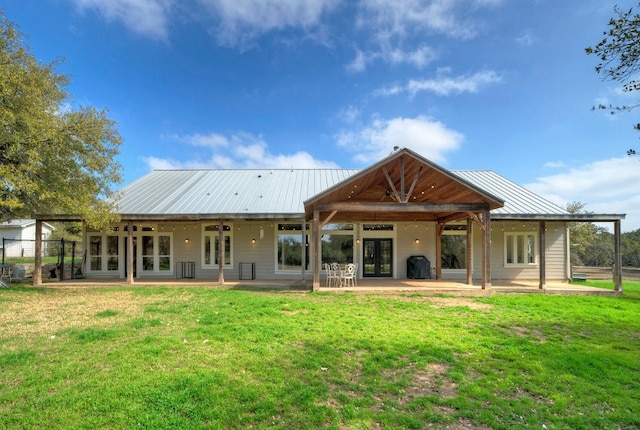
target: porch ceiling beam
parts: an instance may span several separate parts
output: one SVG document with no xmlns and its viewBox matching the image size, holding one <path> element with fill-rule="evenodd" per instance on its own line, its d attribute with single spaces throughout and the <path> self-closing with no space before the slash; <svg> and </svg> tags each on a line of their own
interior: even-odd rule
<svg viewBox="0 0 640 430">
<path fill-rule="evenodd" d="M 456 212 L 458 213 L 453 213 L 446 216 L 440 217 L 439 217 L 437 221 L 444 224 L 462 219 L 468 216 L 467 213 Z"/>
<path fill-rule="evenodd" d="M 324 212 L 338 211 L 341 212 L 387 212 L 410 213 L 441 212 L 465 212 L 464 217 L 469 212 L 489 210 L 488 205 L 484 203 L 417 203 L 405 204 L 401 203 L 369 202 L 337 202 L 333 203 L 328 203 L 317 205 L 314 209 Z"/>
</svg>

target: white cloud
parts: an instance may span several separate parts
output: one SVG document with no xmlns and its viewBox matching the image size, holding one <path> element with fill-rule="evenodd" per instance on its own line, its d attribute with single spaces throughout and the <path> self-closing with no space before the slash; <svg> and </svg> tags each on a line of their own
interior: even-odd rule
<svg viewBox="0 0 640 430">
<path fill-rule="evenodd" d="M 347 65 L 347 70 L 354 72 L 361 72 L 365 70 L 369 64 L 373 63 L 378 60 L 394 65 L 400 65 L 407 64 L 422 69 L 434 60 L 437 56 L 436 52 L 428 46 L 422 45 L 413 50 L 405 50 L 399 47 L 394 47 L 383 45 L 376 48 L 377 51 L 366 52 L 358 50 L 355 57 L 352 62 Z"/>
<path fill-rule="evenodd" d="M 359 119 L 361 114 L 361 110 L 353 105 L 350 105 L 343 109 L 339 112 L 338 116 L 342 122 L 349 124 L 353 124 Z"/>
<path fill-rule="evenodd" d="M 243 46 L 251 43 L 254 38 L 273 30 L 280 30 L 286 28 L 296 28 L 309 30 L 321 25 L 323 16 L 331 11 L 339 4 L 338 0 L 200 0 L 200 2 L 218 18 L 219 24 L 213 32 L 221 44 L 229 46 Z"/>
<path fill-rule="evenodd" d="M 89 9 L 97 11 L 103 18 L 109 22 L 114 21 L 121 21 L 124 26 L 136 33 L 155 39 L 163 40 L 168 37 L 169 14 L 174 0 L 72 0 L 79 9 L 84 11 Z"/>
<path fill-rule="evenodd" d="M 354 160 L 360 163 L 366 164 L 378 161 L 390 154 L 394 146 L 405 147 L 410 149 L 437 163 L 445 162 L 445 153 L 452 151 L 459 148 L 464 138 L 462 134 L 447 128 L 444 124 L 424 116 L 419 116 L 415 118 L 395 118 L 387 120 L 376 119 L 369 125 L 358 130 L 341 132 L 337 137 L 338 144 L 351 152 L 355 153 Z"/>
<path fill-rule="evenodd" d="M 471 3 L 453 0 L 362 0 L 359 5 L 355 24 L 357 29 L 367 33 L 369 47 L 357 46 L 355 59 L 348 65 L 348 71 L 361 72 L 370 64 L 376 61 L 383 61 L 394 65 L 405 64 L 423 68 L 437 57 L 437 52 L 424 41 L 427 36 L 440 35 L 458 39 L 472 39 L 481 31 L 485 24 L 469 17 L 469 10 L 498 6 L 504 0 L 476 0 Z M 415 44 L 420 41 L 419 49 L 406 49 L 411 43 Z"/>
<path fill-rule="evenodd" d="M 637 185 L 640 181 L 640 160 L 632 157 L 625 157 L 598 161 L 569 169 L 567 172 L 538 178 L 535 183 L 529 184 L 525 187 L 563 207 L 570 201 L 579 201 L 586 204 L 585 210 L 597 213 L 627 213 L 627 219 L 622 223 L 624 231 L 633 230 L 640 228 L 640 192 Z"/>
<path fill-rule="evenodd" d="M 458 38 L 469 38 L 475 35 L 475 26 L 470 22 L 465 22 L 459 19 L 457 13 L 458 2 L 449 0 L 361 0 L 357 23 L 359 27 L 366 27 L 376 30 L 378 40 L 388 40 L 394 37 L 403 38 L 412 33 L 430 31 Z"/>
<path fill-rule="evenodd" d="M 396 95 L 402 93 L 407 93 L 411 96 L 415 96 L 416 92 L 429 91 L 441 96 L 447 96 L 451 94 L 470 93 L 477 93 L 481 87 L 496 83 L 500 83 L 502 79 L 495 71 L 486 71 L 478 72 L 470 76 L 465 76 L 449 77 L 444 75 L 449 71 L 447 69 L 438 71 L 437 75 L 434 79 L 410 80 L 406 85 L 395 85 L 377 90 L 374 94 L 386 96 Z"/>
<path fill-rule="evenodd" d="M 227 136 L 218 133 L 179 135 L 169 135 L 164 138 L 174 140 L 194 146 L 203 148 L 211 152 L 201 160 L 175 160 L 152 157 L 142 158 L 151 170 L 158 169 L 218 169 L 241 168 L 338 168 L 337 164 L 332 161 L 316 160 L 308 152 L 300 151 L 290 154 L 273 154 L 269 152 L 267 143 L 261 137 L 243 131 Z"/>
<path fill-rule="evenodd" d="M 531 30 L 526 30 L 518 36 L 515 40 L 518 45 L 527 47 L 533 45 L 533 44 L 535 40 L 533 36 L 533 34 Z"/>
<path fill-rule="evenodd" d="M 557 169 L 566 167 L 566 166 L 565 162 L 561 161 L 549 161 L 544 164 L 544 167 L 547 168 Z"/>
</svg>

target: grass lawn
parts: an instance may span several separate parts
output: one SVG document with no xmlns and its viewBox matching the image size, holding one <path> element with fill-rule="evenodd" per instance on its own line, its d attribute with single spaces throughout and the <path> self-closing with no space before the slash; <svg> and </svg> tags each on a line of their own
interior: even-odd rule
<svg viewBox="0 0 640 430">
<path fill-rule="evenodd" d="M 76 288 L 40 288 L 15 286 L 0 290 L 0 428 L 165 429 L 272 429 L 333 428 L 337 429 L 422 428 L 447 429 L 640 429 L 640 283 L 625 282 L 623 297 L 498 294 L 483 299 L 412 294 L 394 295 L 246 291 L 190 287 Z"/>
</svg>

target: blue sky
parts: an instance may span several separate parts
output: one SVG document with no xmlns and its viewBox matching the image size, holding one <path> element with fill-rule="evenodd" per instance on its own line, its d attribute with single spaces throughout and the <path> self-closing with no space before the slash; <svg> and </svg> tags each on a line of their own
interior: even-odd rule
<svg viewBox="0 0 640 430">
<path fill-rule="evenodd" d="M 586 209 L 598 213 L 627 213 L 622 231 L 640 229 L 640 159 L 625 157 L 627 148 L 640 148 L 639 133 L 632 129 L 637 112 L 614 115 L 590 109 L 593 105 L 637 103 L 637 95 L 623 93 L 615 83 L 602 81 L 593 69 L 598 60 L 583 51 L 599 41 L 616 4 L 627 10 L 636 1 L 566 0 L 23 0 L 0 0 L 7 17 L 29 36 L 27 42 L 41 63 L 65 58 L 56 71 L 70 75 L 73 104 L 107 108 L 123 139 L 119 161 L 123 165 L 125 185 L 156 168 L 310 168 L 321 167 L 364 168 L 389 154 L 394 146 L 407 147 L 450 170 L 491 169 L 564 207 L 570 201 L 586 202 Z"/>
</svg>

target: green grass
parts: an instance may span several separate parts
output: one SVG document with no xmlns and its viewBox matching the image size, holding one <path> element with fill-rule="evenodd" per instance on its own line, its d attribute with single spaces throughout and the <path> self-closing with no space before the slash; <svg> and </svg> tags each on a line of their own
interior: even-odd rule
<svg viewBox="0 0 640 430">
<path fill-rule="evenodd" d="M 236 429 L 253 428 L 268 429 L 467 428 L 490 429 L 640 429 L 640 283 L 625 282 L 623 297 L 499 294 L 483 298 L 468 298 L 398 295 L 262 292 L 219 289 L 158 287 L 57 289 L 14 286 L 0 290 L 0 428 L 131 429 Z"/>
</svg>

